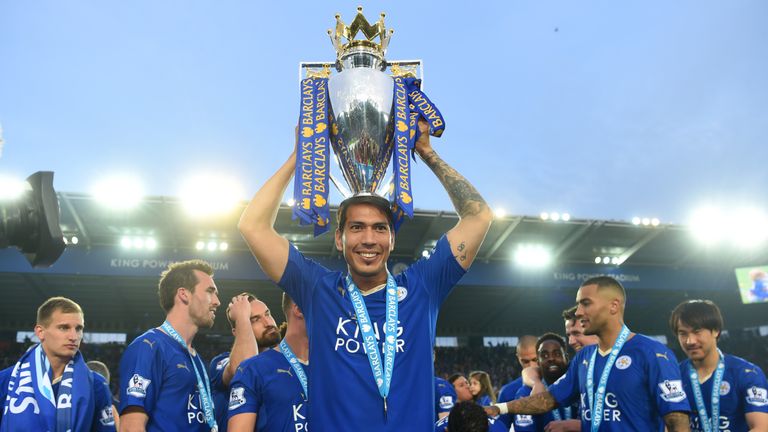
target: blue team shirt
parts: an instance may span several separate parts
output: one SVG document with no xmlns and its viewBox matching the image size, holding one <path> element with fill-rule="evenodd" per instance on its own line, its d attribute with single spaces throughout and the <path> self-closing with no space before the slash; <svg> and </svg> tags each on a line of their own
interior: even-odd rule
<svg viewBox="0 0 768 432">
<path fill-rule="evenodd" d="M 390 393 L 387 401 L 388 413 L 385 421 L 382 399 L 375 384 L 367 355 L 365 354 L 353 307 L 344 285 L 345 273 L 330 270 L 306 258 L 293 247 L 289 248 L 289 259 L 279 284 L 294 300 L 304 313 L 310 345 L 310 350 L 313 367 L 323 372 L 309 376 L 309 412 L 313 432 L 335 431 L 424 431 L 434 428 L 434 380 L 432 350 L 439 308 L 453 287 L 465 273 L 452 254 L 447 240 L 444 235 L 438 242 L 430 258 L 419 260 L 395 277 L 398 288 L 399 310 L 397 349 Z M 364 296 L 377 340 L 381 341 L 385 319 L 385 289 Z"/>
<path fill-rule="evenodd" d="M 631 431 L 644 432 L 664 430 L 663 416 L 673 411 L 688 412 L 690 409 L 675 356 L 670 349 L 658 342 L 640 334 L 637 334 L 626 342 L 617 358 L 608 380 L 603 416 L 599 431 Z M 598 345 L 593 345 L 582 348 L 570 363 L 567 373 L 548 389 L 560 406 L 566 406 L 580 401 L 582 430 L 590 430 L 591 415 L 586 390 L 586 379 L 589 361 L 593 352 L 597 349 Z M 597 386 L 608 357 L 597 353 L 594 371 L 594 382 Z"/>
<path fill-rule="evenodd" d="M 514 428 L 515 432 L 543 432 L 547 424 L 555 420 L 551 411 L 544 414 L 538 415 L 521 415 L 523 414 L 514 415 Z M 571 406 L 571 411 L 570 416 L 566 416 L 566 411 L 562 406 L 555 409 L 559 412 L 561 420 L 566 420 L 578 418 L 578 404 Z M 532 388 L 527 386 L 522 386 L 518 391 L 514 399 L 518 399 L 527 397 L 531 394 Z"/>
<path fill-rule="evenodd" d="M 749 430 L 745 417 L 745 413 L 756 412 L 768 413 L 768 403 L 766 378 L 762 370 L 755 365 L 739 357 L 725 354 L 725 370 L 720 388 L 720 408 L 719 431 L 741 432 Z M 687 359 L 680 363 L 680 372 L 683 378 L 683 383 L 690 403 L 692 432 L 703 432 L 697 413 L 697 409 L 689 376 L 688 366 L 691 360 Z M 700 385 L 703 398 L 708 416 L 711 416 L 711 399 L 714 375 Z"/>
<path fill-rule="evenodd" d="M 112 409 L 112 396 L 108 384 L 103 376 L 90 370 L 93 380 L 93 386 L 90 400 L 94 401 L 93 406 L 84 412 L 93 415 L 93 422 L 90 430 L 96 432 L 112 432 L 116 431 Z M 10 367 L 0 371 L 0 403 L 4 402 L 7 396 L 8 386 L 9 382 L 14 366 Z M 58 395 L 58 390 L 62 381 L 60 381 L 52 386 L 55 395 Z M 0 422 L 2 421 L 3 411 L 0 405 Z"/>
<path fill-rule="evenodd" d="M 501 389 L 497 401 L 499 403 L 511 401 L 516 399 L 516 394 L 523 385 L 522 376 L 516 379 L 507 383 Z M 514 414 L 504 414 L 498 416 L 498 420 L 505 424 L 506 428 L 510 428 L 514 420 Z"/>
<path fill-rule="evenodd" d="M 206 423 L 197 387 L 197 381 L 191 358 L 187 350 L 167 334 L 156 328 L 149 330 L 135 339 L 125 350 L 120 363 L 120 414 L 129 406 L 142 407 L 148 416 L 146 431 L 170 431 L 174 430 L 197 431 L 210 431 Z M 198 355 L 194 355 L 195 362 L 201 377 L 206 364 Z"/>
<path fill-rule="evenodd" d="M 441 378 L 435 376 L 435 408 L 436 420 L 440 413 L 445 413 L 450 412 L 457 400 L 457 395 L 452 384 Z"/>
<path fill-rule="evenodd" d="M 509 428 L 507 427 L 501 422 L 496 419 L 488 417 L 488 424 L 489 425 L 488 432 L 508 432 Z M 434 428 L 434 432 L 446 432 L 449 422 L 449 417 L 445 417 L 435 423 Z"/>
<path fill-rule="evenodd" d="M 299 432 L 308 430 L 307 417 L 307 405 L 302 387 L 292 367 L 281 352 L 274 349 L 270 349 L 250 358 L 240 364 L 231 383 L 231 390 L 228 407 L 230 418 L 238 414 L 247 413 L 257 413 L 256 431 L 265 432 Z M 337 397 L 346 397 L 341 391 L 342 383 L 336 385 Z M 309 369 L 302 364 L 302 367 L 309 376 Z"/>
<path fill-rule="evenodd" d="M 214 402 L 215 416 L 217 423 L 219 432 L 226 432 L 227 428 L 228 412 L 227 408 L 229 397 L 229 387 L 224 384 L 223 379 L 223 372 L 229 362 L 230 352 L 225 352 L 213 358 L 208 369 L 208 374 L 210 381 L 212 397 Z"/>
</svg>

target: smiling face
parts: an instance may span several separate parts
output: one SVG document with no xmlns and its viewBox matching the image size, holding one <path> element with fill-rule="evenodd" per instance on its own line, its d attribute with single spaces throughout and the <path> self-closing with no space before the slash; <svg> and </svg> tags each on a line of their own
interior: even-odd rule
<svg viewBox="0 0 768 432">
<path fill-rule="evenodd" d="M 619 310 L 620 302 L 612 295 L 613 291 L 608 289 L 604 289 L 600 290 L 596 284 L 591 284 L 580 287 L 577 293 L 577 304 L 576 317 L 582 321 L 584 335 L 599 335 L 603 330 L 615 317 Z"/>
<path fill-rule="evenodd" d="M 212 327 L 215 319 L 215 312 L 220 304 L 218 297 L 218 290 L 211 276 L 199 270 L 193 270 L 198 281 L 193 290 L 182 289 L 187 291 L 189 296 L 189 314 L 190 318 L 195 325 L 200 328 L 208 328 Z"/>
<path fill-rule="evenodd" d="M 348 265 L 349 273 L 358 285 L 370 282 L 373 286 L 360 286 L 361 291 L 367 289 L 386 281 L 387 269 L 387 260 L 394 247 L 394 236 L 391 230 L 386 215 L 378 208 L 369 204 L 353 204 L 346 208 L 346 219 L 343 227 L 337 229 L 335 239 L 337 250 L 342 252 Z"/>
<path fill-rule="evenodd" d="M 568 344 L 577 352 L 581 350 L 585 346 L 592 345 L 598 343 L 598 338 L 593 335 L 584 335 L 584 327 L 580 319 L 574 319 L 565 321 L 565 332 L 568 339 Z"/>
<path fill-rule="evenodd" d="M 538 362 L 545 380 L 550 384 L 557 380 L 566 372 L 567 364 L 564 349 L 559 343 L 554 340 L 546 340 L 540 344 L 538 355 Z"/>
<path fill-rule="evenodd" d="M 719 335 L 719 331 L 701 328 L 694 328 L 678 320 L 677 327 L 677 336 L 679 344 L 687 356 L 693 361 L 700 361 L 713 354 L 717 349 L 717 339 Z"/>
<path fill-rule="evenodd" d="M 68 362 L 77 352 L 83 337 L 84 319 L 82 313 L 64 313 L 60 310 L 55 310 L 51 315 L 47 325 L 39 324 L 35 326 L 35 334 L 40 339 L 43 349 L 50 359 L 55 357 Z"/>
</svg>

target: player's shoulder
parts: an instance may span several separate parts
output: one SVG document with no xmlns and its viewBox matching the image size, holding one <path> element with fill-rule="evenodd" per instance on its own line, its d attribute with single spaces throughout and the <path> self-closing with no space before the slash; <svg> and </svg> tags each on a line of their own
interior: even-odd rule
<svg viewBox="0 0 768 432">
<path fill-rule="evenodd" d="M 219 354 L 214 357 L 213 358 L 210 363 L 210 369 L 215 370 L 223 370 L 229 362 L 230 352 L 227 351 Z"/>
<path fill-rule="evenodd" d="M 726 369 L 729 369 L 739 376 L 753 374 L 759 376 L 764 376 L 763 370 L 758 366 L 747 360 L 737 356 L 728 354 L 724 354 Z"/>
<path fill-rule="evenodd" d="M 274 349 L 268 349 L 241 362 L 238 369 L 243 371 L 248 370 L 254 371 L 273 366 L 279 363 L 281 359 L 284 359 L 283 354 Z"/>
<path fill-rule="evenodd" d="M 637 353 L 651 359 L 664 360 L 678 364 L 673 351 L 668 347 L 659 341 L 657 340 L 642 334 L 637 334 L 629 341 L 633 341 L 631 348 Z"/>
<path fill-rule="evenodd" d="M 436 387 L 441 387 L 452 386 L 448 381 L 444 379 L 439 377 L 435 377 L 435 383 Z"/>
</svg>

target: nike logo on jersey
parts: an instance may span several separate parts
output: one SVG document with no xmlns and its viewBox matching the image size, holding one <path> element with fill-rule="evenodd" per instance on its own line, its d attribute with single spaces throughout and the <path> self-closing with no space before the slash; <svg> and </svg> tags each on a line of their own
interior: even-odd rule
<svg viewBox="0 0 768 432">
<path fill-rule="evenodd" d="M 291 376 L 292 376 L 292 372 L 289 370 L 277 368 L 276 371 L 278 373 L 285 373 Z"/>
<path fill-rule="evenodd" d="M 143 341 L 141 342 L 147 343 L 150 347 L 152 349 L 154 344 L 157 342 L 152 342 L 145 338 L 141 340 Z"/>
</svg>

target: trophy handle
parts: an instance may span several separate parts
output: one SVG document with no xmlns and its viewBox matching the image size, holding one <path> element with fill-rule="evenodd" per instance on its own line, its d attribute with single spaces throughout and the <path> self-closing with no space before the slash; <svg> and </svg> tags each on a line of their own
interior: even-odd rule
<svg viewBox="0 0 768 432">
<path fill-rule="evenodd" d="M 334 174 L 329 172 L 329 176 L 331 180 L 336 187 L 343 196 L 344 198 L 345 199 L 350 197 L 353 196 L 352 192 L 345 186 L 343 181 L 339 180 Z"/>
</svg>

